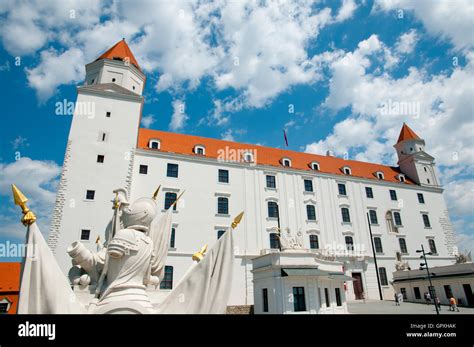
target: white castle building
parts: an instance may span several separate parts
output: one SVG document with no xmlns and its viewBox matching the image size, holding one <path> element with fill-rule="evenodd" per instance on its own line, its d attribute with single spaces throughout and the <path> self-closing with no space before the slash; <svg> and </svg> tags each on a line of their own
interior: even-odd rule
<svg viewBox="0 0 474 347">
<path fill-rule="evenodd" d="M 301 232 L 304 247 L 322 261 L 335 261 L 342 264 L 340 270 L 353 279 L 344 285 L 345 296 L 348 300 L 379 297 L 378 283 L 368 225 L 367 213 L 370 219 L 381 287 L 385 298 L 392 299 L 392 273 L 398 268 L 418 268 L 420 260 L 417 251 L 422 245 L 433 253 L 428 259 L 430 266 L 442 266 L 454 263 L 455 244 L 453 231 L 435 168 L 434 158 L 425 152 L 425 142 L 404 124 L 395 147 L 399 160 L 397 167 L 344 159 L 329 155 L 325 156 L 161 131 L 140 128 L 144 99 L 142 95 L 146 78 L 126 43 L 122 40 L 86 67 L 85 83 L 77 88 L 77 105 L 70 131 L 48 243 L 65 273 L 71 268 L 71 261 L 65 249 L 75 240 L 81 240 L 95 251 L 98 235 L 103 241 L 106 227 L 112 216 L 113 189 L 124 187 L 129 191 L 131 201 L 143 196 L 150 196 L 161 185 L 158 199 L 166 210 L 181 191 L 186 191 L 177 205 L 173 218 L 174 228 L 168 258 L 167 275 L 160 289 L 165 293 L 182 277 L 189 267 L 192 255 L 205 244 L 212 245 L 240 211 L 246 212 L 235 234 L 235 265 L 232 291 L 229 305 L 253 305 L 254 299 L 252 260 L 272 252 L 279 252 L 278 225 L 282 231 Z M 80 112 L 92 108 L 92 113 Z"/>
</svg>

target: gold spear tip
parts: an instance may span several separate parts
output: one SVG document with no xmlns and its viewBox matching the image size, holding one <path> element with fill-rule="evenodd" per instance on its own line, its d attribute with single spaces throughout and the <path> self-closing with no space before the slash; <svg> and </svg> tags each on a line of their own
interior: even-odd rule
<svg viewBox="0 0 474 347">
<path fill-rule="evenodd" d="M 155 201 L 157 197 L 160 189 L 161 187 L 161 186 L 160 184 L 154 193 L 152 197 Z"/>
<path fill-rule="evenodd" d="M 208 246 L 206 243 L 201 249 L 200 251 L 195 253 L 192 257 L 192 260 L 195 261 L 200 262 L 203 258 L 205 253 L 206 253 Z"/>
<path fill-rule="evenodd" d="M 100 239 L 100 235 L 98 235 L 95 242 L 96 244 L 99 243 Z"/>
<path fill-rule="evenodd" d="M 17 205 L 23 208 L 28 200 L 25 196 L 19 189 L 15 184 L 12 184 L 12 189 L 14 201 L 15 205 Z"/>
<path fill-rule="evenodd" d="M 243 210 L 240 214 L 235 217 L 231 225 L 234 230 L 241 221 L 244 214 L 244 212 Z"/>
</svg>

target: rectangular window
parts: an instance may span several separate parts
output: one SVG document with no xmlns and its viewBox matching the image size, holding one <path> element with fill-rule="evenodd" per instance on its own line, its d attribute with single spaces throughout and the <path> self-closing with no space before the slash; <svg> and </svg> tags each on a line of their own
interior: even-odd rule
<svg viewBox="0 0 474 347">
<path fill-rule="evenodd" d="M 386 273 L 386 269 L 383 267 L 379 267 L 379 273 L 380 281 L 381 285 L 386 286 L 388 285 L 387 275 Z"/>
<path fill-rule="evenodd" d="M 173 287 L 173 266 L 165 266 L 165 271 L 163 279 L 160 284 L 160 289 L 164 289 L 171 290 Z"/>
<path fill-rule="evenodd" d="M 403 238 L 399 238 L 399 240 L 400 250 L 402 254 L 406 254 L 408 253 L 407 249 L 406 240 Z"/>
<path fill-rule="evenodd" d="M 336 302 L 337 306 L 342 306 L 342 304 L 340 288 L 335 288 L 335 290 Z"/>
<path fill-rule="evenodd" d="M 328 288 L 324 288 L 325 295 L 325 299 L 326 307 L 330 307 L 330 303 L 329 292 Z"/>
<path fill-rule="evenodd" d="M 371 187 L 365 187 L 366 195 L 367 198 L 374 198 L 373 191 Z"/>
<path fill-rule="evenodd" d="M 173 177 L 177 178 L 178 176 L 178 164 L 174 164 L 168 163 L 167 166 L 167 177 Z"/>
<path fill-rule="evenodd" d="M 380 237 L 374 237 L 374 242 L 375 252 L 378 253 L 383 253 L 383 251 L 382 242 Z"/>
<path fill-rule="evenodd" d="M 400 213 L 398 212 L 393 212 L 394 221 L 396 226 L 402 226 L 402 222 Z"/>
<path fill-rule="evenodd" d="M 310 220 L 315 221 L 316 219 L 316 215 L 315 206 L 313 205 L 308 205 L 306 206 L 307 212 L 307 219 Z"/>
<path fill-rule="evenodd" d="M 176 204 L 173 203 L 177 200 L 177 195 L 176 193 L 168 192 L 166 193 L 165 194 L 165 202 L 164 209 L 167 210 L 173 205 L 173 210 L 176 210 Z"/>
<path fill-rule="evenodd" d="M 434 254 L 437 254 L 437 250 L 434 239 L 430 239 L 428 240 L 429 244 L 430 252 Z"/>
<path fill-rule="evenodd" d="M 319 243 L 318 236 L 316 235 L 311 235 L 309 236 L 310 242 L 310 248 L 313 249 L 319 249 Z"/>
<path fill-rule="evenodd" d="M 218 197 L 218 214 L 222 214 L 226 215 L 229 214 L 228 198 L 222 197 Z"/>
<path fill-rule="evenodd" d="M 110 118 L 111 116 L 111 112 L 109 111 L 106 112 L 106 117 Z"/>
<path fill-rule="evenodd" d="M 271 175 L 266 175 L 266 187 L 269 188 L 276 188 L 276 181 L 275 176 Z"/>
<path fill-rule="evenodd" d="M 262 290 L 263 302 L 263 312 L 268 312 L 268 290 L 267 288 L 263 288 Z"/>
<path fill-rule="evenodd" d="M 349 210 L 348 208 L 341 208 L 341 213 L 343 222 L 345 223 L 349 223 L 351 222 Z"/>
<path fill-rule="evenodd" d="M 104 163 L 104 157 L 105 159 L 104 155 L 97 155 L 97 163 Z"/>
<path fill-rule="evenodd" d="M 140 165 L 139 169 L 139 173 L 141 174 L 145 174 L 146 175 L 148 170 L 148 166 L 146 165 Z"/>
<path fill-rule="evenodd" d="M 94 200 L 95 196 L 95 190 L 87 190 L 86 193 L 86 200 Z"/>
<path fill-rule="evenodd" d="M 424 204 L 425 202 L 424 197 L 422 193 L 417 193 L 418 200 L 420 204 Z"/>
<path fill-rule="evenodd" d="M 414 295 L 415 299 L 421 299 L 421 295 L 420 288 L 418 287 L 414 287 L 413 290 L 414 291 Z"/>
<path fill-rule="evenodd" d="M 345 184 L 341 183 L 339 183 L 338 186 L 339 195 L 346 196 L 347 196 L 347 193 Z"/>
<path fill-rule="evenodd" d="M 169 247 L 171 248 L 175 248 L 175 228 L 172 228 L 171 231 L 170 242 Z"/>
<path fill-rule="evenodd" d="M 279 216 L 278 204 L 277 203 L 273 201 L 269 201 L 267 205 L 268 205 L 268 217 L 271 218 L 278 218 Z"/>
<path fill-rule="evenodd" d="M 6 303 L 0 303 L 0 314 L 5 313 L 7 313 L 8 305 L 10 304 Z"/>
<path fill-rule="evenodd" d="M 88 229 L 82 229 L 81 231 L 81 235 L 80 240 L 82 240 L 86 241 L 90 239 L 90 230 Z"/>
<path fill-rule="evenodd" d="M 431 228 L 429 217 L 427 214 L 422 214 L 422 216 L 425 228 Z"/>
<path fill-rule="evenodd" d="M 395 190 L 390 190 L 389 193 L 390 191 L 390 196 L 391 200 L 396 201 L 397 201 L 397 195 Z"/>
<path fill-rule="evenodd" d="M 370 223 L 374 225 L 377 225 L 378 224 L 378 220 L 376 211 L 374 210 L 369 210 Z"/>
<path fill-rule="evenodd" d="M 270 236 L 270 248 L 273 249 L 280 249 L 280 241 L 278 235 L 275 233 L 270 233 L 269 238 Z"/>
<path fill-rule="evenodd" d="M 304 181 L 304 186 L 305 192 L 313 192 L 313 184 L 312 180 L 306 179 Z"/>
<path fill-rule="evenodd" d="M 228 170 L 220 169 L 218 171 L 218 182 L 223 183 L 229 183 L 229 172 Z"/>
<path fill-rule="evenodd" d="M 301 312 L 306 311 L 306 307 L 304 291 L 304 287 L 293 287 L 294 310 L 296 312 Z"/>
</svg>

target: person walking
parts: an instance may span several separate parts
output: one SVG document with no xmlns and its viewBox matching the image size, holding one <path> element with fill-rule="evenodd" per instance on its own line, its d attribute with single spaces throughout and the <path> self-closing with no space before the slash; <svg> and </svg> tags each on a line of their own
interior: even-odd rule
<svg viewBox="0 0 474 347">
<path fill-rule="evenodd" d="M 431 304 L 431 294 L 430 296 L 429 292 L 425 292 L 424 296 L 425 298 L 426 304 L 429 304 L 427 305 Z"/>
<path fill-rule="evenodd" d="M 436 297 L 436 303 L 438 307 L 438 310 L 441 310 L 441 303 L 439 297 Z"/>
<path fill-rule="evenodd" d="M 460 312 L 458 307 L 457 306 L 457 302 L 455 298 L 453 297 L 455 296 L 451 296 L 450 301 L 449 299 L 450 303 L 450 312 L 451 310 L 453 311 L 457 310 L 457 312 Z"/>
<path fill-rule="evenodd" d="M 400 306 L 403 301 L 404 297 L 403 299 L 403 295 L 402 293 L 398 293 L 398 306 Z"/>
<path fill-rule="evenodd" d="M 395 291 L 394 297 L 396 306 L 400 306 L 398 293 L 396 292 Z"/>
</svg>

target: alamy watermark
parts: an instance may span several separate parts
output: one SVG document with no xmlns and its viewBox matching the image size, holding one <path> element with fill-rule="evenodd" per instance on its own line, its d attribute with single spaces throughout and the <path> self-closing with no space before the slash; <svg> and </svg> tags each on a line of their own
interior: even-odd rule
<svg viewBox="0 0 474 347">
<path fill-rule="evenodd" d="M 218 157 L 217 158 L 218 162 L 243 162 L 248 163 L 251 165 L 256 165 L 257 161 L 257 149 L 240 149 L 230 148 L 229 146 L 225 146 L 225 147 L 218 150 L 217 153 Z"/>
<path fill-rule="evenodd" d="M 87 101 L 79 101 L 75 102 L 66 100 L 68 99 L 64 99 L 55 103 L 55 115 L 67 115 L 86 116 L 90 119 L 95 118 L 95 102 Z"/>
<path fill-rule="evenodd" d="M 421 107 L 420 102 L 416 101 L 395 101 L 391 99 L 386 100 L 388 101 L 382 103 L 378 108 L 381 115 L 390 116 L 409 116 L 415 118 L 413 119 L 418 119 L 420 116 L 421 110 L 420 112 Z"/>
</svg>

